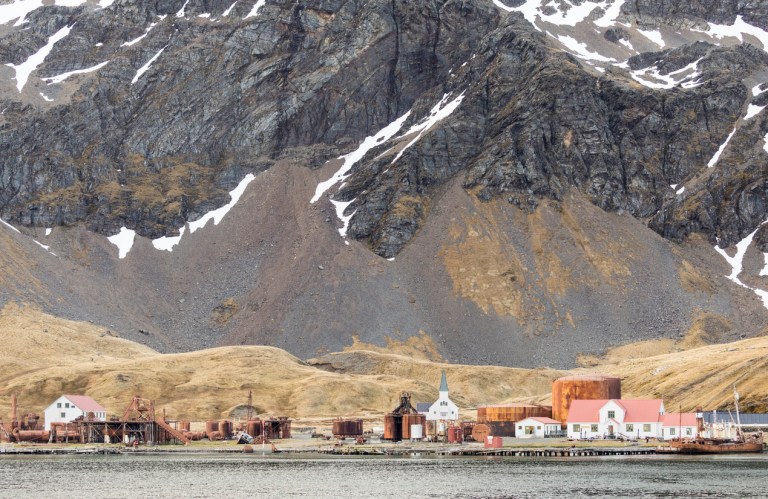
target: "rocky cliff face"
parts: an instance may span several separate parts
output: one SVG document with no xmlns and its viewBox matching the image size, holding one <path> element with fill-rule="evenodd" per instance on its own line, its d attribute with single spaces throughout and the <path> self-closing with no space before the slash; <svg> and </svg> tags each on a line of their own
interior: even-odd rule
<svg viewBox="0 0 768 499">
<path fill-rule="evenodd" d="M 599 256 L 612 252 L 612 244 L 573 224 L 574 203 L 586 198 L 598 211 L 575 210 L 602 219 L 593 227 L 609 227 L 628 216 L 673 242 L 673 254 L 681 244 L 712 252 L 750 238 L 750 289 L 766 289 L 756 263 L 768 240 L 768 122 L 762 109 L 768 104 L 768 8 L 760 2 L 566 1 L 382 1 L 256 2 L 103 0 L 101 4 L 35 6 L 19 0 L 0 7 L 0 151 L 0 217 L 13 224 L 33 228 L 82 225 L 99 234 L 113 235 L 124 226 L 149 239 L 179 235 L 185 224 L 228 202 L 228 192 L 247 174 L 299 167 L 317 187 L 287 219 L 305 220 L 296 210 L 322 210 L 327 229 L 338 228 L 381 258 L 401 257 L 408 247 L 445 216 L 446 203 L 460 199 L 456 185 L 472 200 L 456 202 L 472 211 L 490 209 L 501 229 L 484 228 L 489 244 L 499 243 L 493 265 L 477 268 L 493 277 L 491 284 L 466 283 L 460 271 L 475 254 L 463 244 L 475 237 L 463 211 L 455 240 L 425 245 L 443 257 L 455 294 L 479 307 L 473 314 L 515 317 L 515 323 L 494 322 L 493 331 L 578 329 L 573 314 L 599 321 L 599 329 L 623 329 L 621 315 L 606 320 L 615 304 L 584 303 L 572 285 L 546 281 L 568 258 L 539 258 L 542 252 L 570 254 L 570 246 L 531 244 L 499 259 L 515 237 L 529 238 L 537 226 L 550 235 L 564 231 L 579 250 L 569 257 L 586 264 L 580 276 L 598 288 L 603 277 L 612 289 L 627 289 L 649 260 L 608 264 Z M 218 309 L 216 325 L 190 326 L 212 341 L 271 342 L 268 323 L 249 333 L 244 327 L 272 297 L 262 297 L 255 288 L 205 299 L 204 313 Z M 301 354 L 334 342 L 367 321 L 362 310 L 309 341 Z M 273 305 L 288 329 L 307 325 L 292 312 L 317 290 L 304 280 L 280 311 L 279 299 Z M 433 315 L 396 321 L 386 327 L 411 329 L 444 327 Z M 664 285 L 655 273 L 630 294 L 640 300 Z M 158 300 L 179 300 L 178 290 L 158 290 Z M 697 293 L 687 270 L 680 293 Z M 471 290 L 479 284 L 502 296 L 486 296 Z M 738 306 L 724 303 L 720 312 L 731 318 Z M 681 269 L 695 256 L 675 257 Z M 522 313 L 531 303 L 542 303 L 534 313 Z M 647 336 L 669 333 L 650 326 Z M 282 189 L 274 179 L 261 188 Z M 223 299 L 234 294 L 241 300 L 234 305 Z M 632 312 L 641 322 L 645 307 Z M 290 197 L 307 189 L 291 187 Z M 587 346 L 597 350 L 602 338 Z"/>
</svg>

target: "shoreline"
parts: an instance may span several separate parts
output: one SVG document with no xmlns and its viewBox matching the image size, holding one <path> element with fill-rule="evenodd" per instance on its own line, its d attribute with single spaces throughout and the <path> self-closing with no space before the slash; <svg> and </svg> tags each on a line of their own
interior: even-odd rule
<svg viewBox="0 0 768 499">
<path fill-rule="evenodd" d="M 451 444 L 417 442 L 356 444 L 352 443 L 327 443 L 319 445 L 313 442 L 275 441 L 275 448 L 270 444 L 263 447 L 259 444 L 249 445 L 219 443 L 187 446 L 151 446 L 129 447 L 120 444 L 98 445 L 82 445 L 52 446 L 43 444 L 39 445 L 8 445 L 0 446 L 0 456 L 11 455 L 158 455 L 181 454 L 232 454 L 255 455 L 302 455 L 369 456 L 391 457 L 424 456 L 482 456 L 547 457 L 626 456 L 636 456 L 658 454 L 657 445 L 601 445 L 577 446 L 570 442 L 543 446 L 519 445 L 505 446 L 498 448 L 487 448 L 481 443 L 455 443 Z"/>
</svg>

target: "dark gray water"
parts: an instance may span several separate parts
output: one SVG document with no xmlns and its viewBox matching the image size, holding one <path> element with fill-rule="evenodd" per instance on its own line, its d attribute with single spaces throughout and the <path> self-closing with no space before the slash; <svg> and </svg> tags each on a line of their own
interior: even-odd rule
<svg viewBox="0 0 768 499">
<path fill-rule="evenodd" d="M 352 498 L 362 497 L 393 498 L 471 498 L 622 497 L 768 497 L 768 456 L 673 457 L 669 456 L 586 458 L 503 458 L 413 457 L 409 458 L 333 457 L 281 457 L 250 455 L 162 455 L 80 456 L 0 456 L 0 497 L 27 498 L 84 498 L 138 497 L 155 498 L 261 497 Z"/>
</svg>

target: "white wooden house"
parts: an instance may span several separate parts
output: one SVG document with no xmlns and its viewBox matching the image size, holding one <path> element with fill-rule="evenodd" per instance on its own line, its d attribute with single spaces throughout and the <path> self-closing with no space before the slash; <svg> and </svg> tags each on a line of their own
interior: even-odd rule
<svg viewBox="0 0 768 499">
<path fill-rule="evenodd" d="M 574 400 L 571 405 L 567 420 L 567 434 L 569 438 L 579 439 L 612 437 L 635 438 L 657 438 L 662 436 L 662 418 L 665 413 L 664 405 L 662 399 L 637 399 L 613 400 Z"/>
<path fill-rule="evenodd" d="M 662 415 L 662 438 L 665 440 L 677 439 L 681 437 L 684 439 L 692 439 L 698 437 L 698 425 L 695 413 L 670 413 Z"/>
<path fill-rule="evenodd" d="M 86 417 L 89 412 L 93 413 L 95 421 L 106 421 L 106 410 L 99 404 L 89 396 L 79 395 L 62 395 L 46 408 L 44 412 L 45 419 L 44 430 L 50 430 L 52 423 L 62 422 L 67 423 L 72 421 L 81 416 Z"/>
<path fill-rule="evenodd" d="M 545 417 L 529 417 L 516 423 L 515 437 L 520 438 L 544 438 L 550 435 L 557 435 L 561 430 L 561 425 L 560 421 Z"/>
</svg>

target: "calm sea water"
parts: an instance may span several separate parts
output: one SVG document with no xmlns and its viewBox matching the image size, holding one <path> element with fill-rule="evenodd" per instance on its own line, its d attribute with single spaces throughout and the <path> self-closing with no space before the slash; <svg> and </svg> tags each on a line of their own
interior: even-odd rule
<svg viewBox="0 0 768 499">
<path fill-rule="evenodd" d="M 402 498 L 488 498 L 607 497 L 768 497 L 768 456 L 673 457 L 667 456 L 584 458 L 561 458 L 409 457 L 405 458 L 264 456 L 256 455 L 164 455 L 79 456 L 0 456 L 0 497 L 27 498 L 100 498 L 123 497 L 169 498 L 248 497 L 356 498 L 361 497 Z"/>
</svg>

